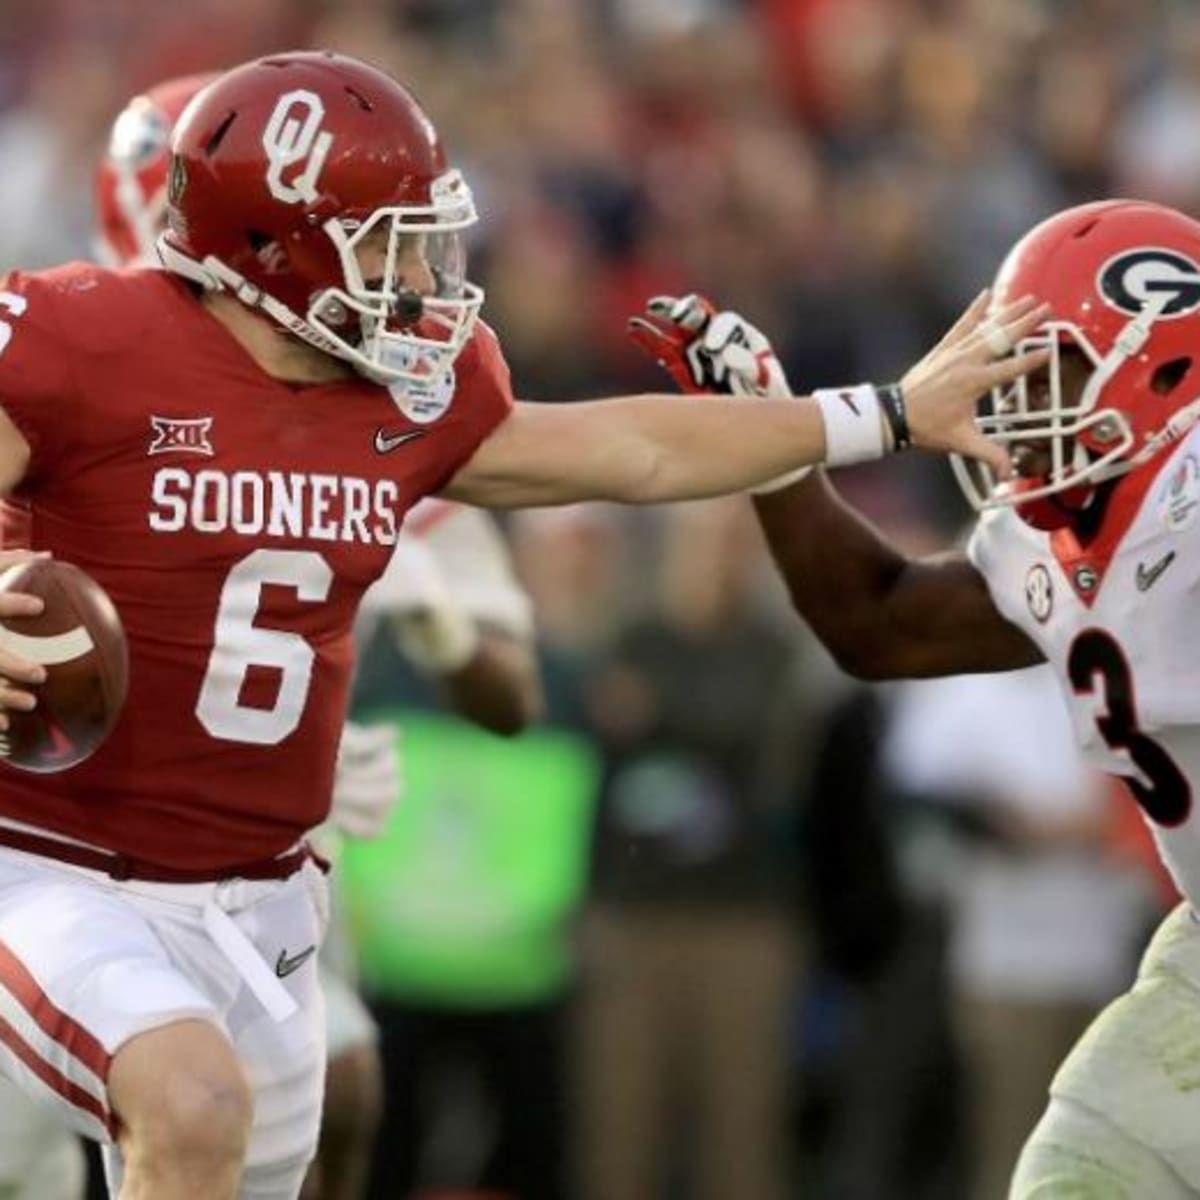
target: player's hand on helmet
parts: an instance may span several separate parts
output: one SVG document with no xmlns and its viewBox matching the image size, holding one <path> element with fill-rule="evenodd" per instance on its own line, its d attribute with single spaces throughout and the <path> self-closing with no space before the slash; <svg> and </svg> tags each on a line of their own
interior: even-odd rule
<svg viewBox="0 0 1200 1200">
<path fill-rule="evenodd" d="M 1011 351 L 1040 325 L 1049 314 L 1049 307 L 1028 296 L 988 313 L 989 295 L 985 291 L 971 303 L 939 343 L 905 374 L 900 383 L 906 405 L 908 426 L 914 445 L 933 451 L 953 452 L 986 461 L 1001 478 L 1012 474 L 1006 448 L 980 434 L 975 423 L 977 401 L 994 387 L 1003 386 L 1046 363 L 1050 351 L 1044 349 L 1015 355 Z"/>
<path fill-rule="evenodd" d="M 648 301 L 645 312 L 628 320 L 628 332 L 631 340 L 659 363 L 685 393 L 714 393 L 779 398 L 791 394 L 785 375 L 767 337 L 751 323 L 735 312 L 718 310 L 706 297 L 690 294 L 683 297 L 657 296 Z"/>
<path fill-rule="evenodd" d="M 417 666 L 435 675 L 452 673 L 467 665 L 479 647 L 479 633 L 474 619 L 458 601 L 432 549 L 420 538 L 402 534 L 393 551 L 393 557 L 384 579 L 387 589 L 381 598 L 401 652 Z"/>
<path fill-rule="evenodd" d="M 330 820 L 343 834 L 360 839 L 373 839 L 385 830 L 391 811 L 403 792 L 403 770 L 394 727 L 385 725 L 366 726 L 348 722 L 344 726 L 337 757 Z"/>
<path fill-rule="evenodd" d="M 28 686 L 43 683 L 46 677 L 46 667 L 21 655 L 0 638 L 0 731 L 9 727 L 6 710 L 30 711 L 36 706 L 36 698 Z M 39 596 L 13 591 L 0 591 L 0 624 L 7 618 L 17 618 L 37 615 L 43 611 L 44 603 Z M 28 550 L 0 551 L 0 572 L 38 556 Z"/>
</svg>

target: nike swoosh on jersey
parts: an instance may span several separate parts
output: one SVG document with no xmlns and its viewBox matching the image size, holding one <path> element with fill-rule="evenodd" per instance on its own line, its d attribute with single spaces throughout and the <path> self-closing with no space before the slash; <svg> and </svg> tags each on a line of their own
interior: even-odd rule
<svg viewBox="0 0 1200 1200">
<path fill-rule="evenodd" d="M 377 453 L 385 454 L 408 442 L 425 435 L 425 430 L 412 430 L 397 434 L 391 435 L 386 434 L 382 428 L 377 428 L 374 435 L 374 448 Z"/>
<path fill-rule="evenodd" d="M 275 972 L 278 978 L 284 978 L 298 970 L 316 951 L 316 946 L 311 946 L 295 955 L 288 957 L 286 950 L 282 949 L 275 965 Z"/>
<path fill-rule="evenodd" d="M 1138 564 L 1135 575 L 1135 582 L 1138 590 L 1142 592 L 1149 590 L 1172 563 L 1177 555 L 1173 549 L 1154 563 L 1148 566 L 1142 562 Z"/>
</svg>

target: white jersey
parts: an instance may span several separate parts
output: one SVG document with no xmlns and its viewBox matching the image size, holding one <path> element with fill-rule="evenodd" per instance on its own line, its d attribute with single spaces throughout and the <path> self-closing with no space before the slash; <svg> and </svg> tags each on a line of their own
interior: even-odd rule
<svg viewBox="0 0 1200 1200">
<path fill-rule="evenodd" d="M 1200 615 L 1200 426 L 1179 445 L 1157 471 L 1136 472 L 1118 485 L 1099 535 L 1085 547 L 1069 529 L 1049 534 L 1030 529 L 1011 509 L 995 509 L 980 520 L 967 552 L 986 580 L 997 609 L 1036 642 L 1050 664 L 1067 699 L 1076 738 L 1088 764 L 1127 778 L 1176 883 L 1192 903 L 1200 905 L 1200 818 L 1194 810 L 1200 787 L 1200 641 L 1192 621 Z"/>
</svg>

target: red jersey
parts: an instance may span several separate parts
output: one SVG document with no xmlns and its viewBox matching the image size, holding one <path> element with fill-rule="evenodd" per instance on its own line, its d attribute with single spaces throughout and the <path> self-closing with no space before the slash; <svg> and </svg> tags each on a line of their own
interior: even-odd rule
<svg viewBox="0 0 1200 1200">
<path fill-rule="evenodd" d="M 288 385 L 264 373 L 182 281 L 155 269 L 115 272 L 74 263 L 42 274 L 12 274 L 0 285 L 0 403 L 28 440 L 33 454 L 17 497 L 30 511 L 32 544 L 88 571 L 114 599 L 129 638 L 130 684 L 127 704 L 111 737 L 90 760 L 62 774 L 37 776 L 9 768 L 0 769 L 0 815 L 143 859 L 185 868 L 216 869 L 279 854 L 325 817 L 352 668 L 351 626 L 361 594 L 387 565 L 404 515 L 415 502 L 445 484 L 512 407 L 508 373 L 493 333 L 479 325 L 449 377 L 418 395 L 356 379 L 306 386 Z"/>
</svg>

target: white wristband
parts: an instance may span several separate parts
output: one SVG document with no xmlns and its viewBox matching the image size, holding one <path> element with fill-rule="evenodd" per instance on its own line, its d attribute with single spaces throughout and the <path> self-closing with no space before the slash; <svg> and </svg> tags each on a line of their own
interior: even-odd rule
<svg viewBox="0 0 1200 1200">
<path fill-rule="evenodd" d="M 890 448 L 885 440 L 880 403 L 874 387 L 868 383 L 852 387 L 815 390 L 811 395 L 819 407 L 823 418 L 826 444 L 825 465 L 834 467 L 875 460 L 884 456 Z"/>
</svg>

